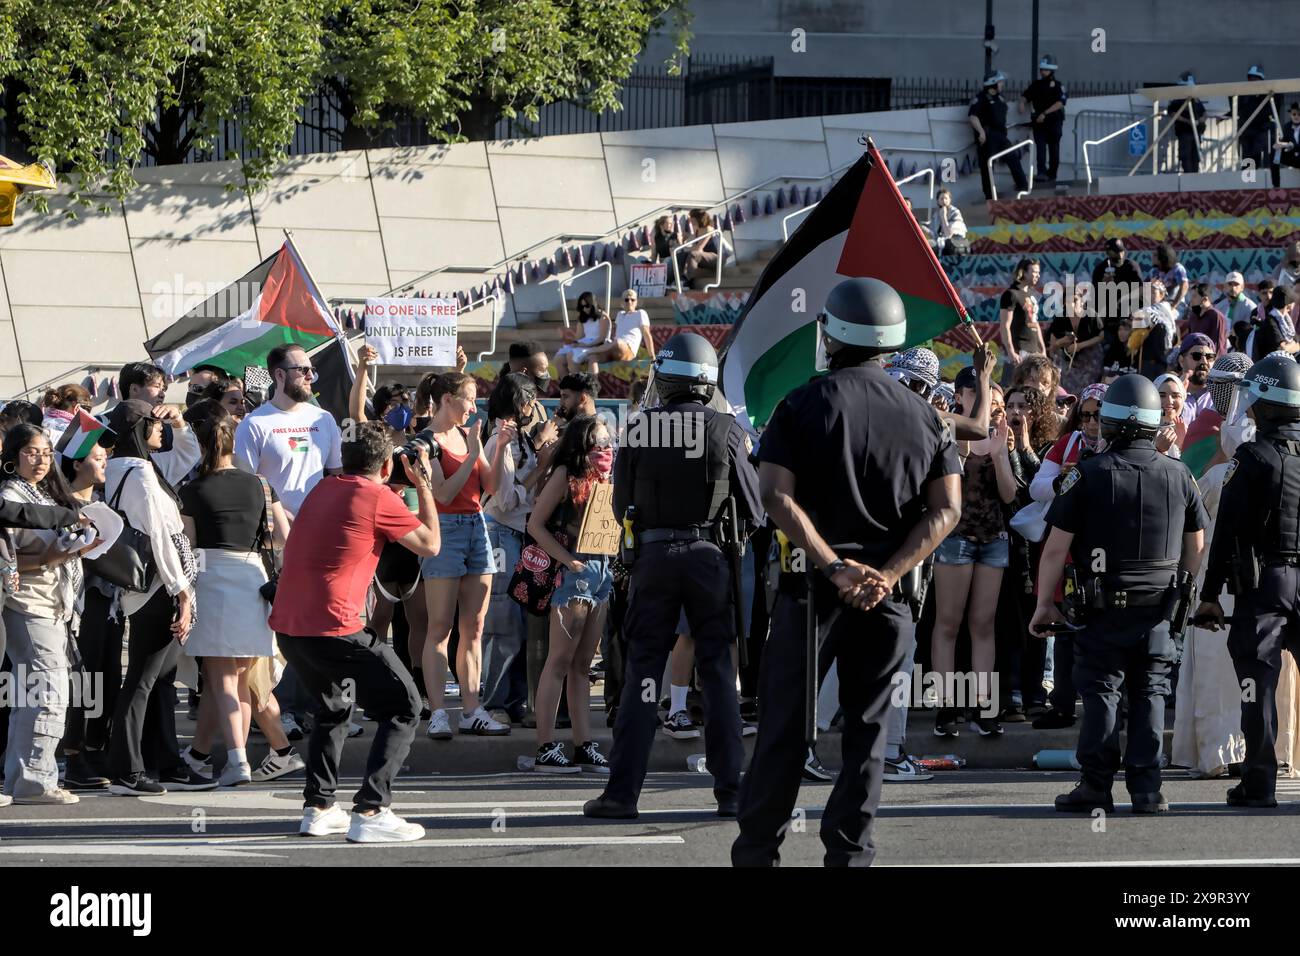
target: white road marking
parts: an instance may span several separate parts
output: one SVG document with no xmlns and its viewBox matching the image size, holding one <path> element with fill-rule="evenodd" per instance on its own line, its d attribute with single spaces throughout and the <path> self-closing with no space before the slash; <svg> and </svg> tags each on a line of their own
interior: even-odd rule
<svg viewBox="0 0 1300 956">
<path fill-rule="evenodd" d="M 224 837 L 179 841 L 120 842 L 115 840 L 89 841 L 74 844 L 0 845 L 0 854 L 16 855 L 155 856 L 179 857 L 190 856 L 274 858 L 285 851 L 339 849 L 347 847 L 370 848 L 442 847 L 451 848 L 495 847 L 546 847 L 684 845 L 685 841 L 680 835 L 613 836 L 451 838 L 434 838 L 402 843 L 351 844 L 341 837 L 335 840 L 302 838 L 296 834 L 280 836 L 256 836 Z"/>
<path fill-rule="evenodd" d="M 76 844 L 7 845 L 0 846 L 0 854 L 51 856 L 88 856 L 92 855 L 162 857 L 189 857 L 200 856 L 222 858 L 276 858 L 274 854 L 210 847 L 197 844 L 173 845 L 138 844 L 112 844 L 88 842 Z"/>
<path fill-rule="evenodd" d="M 301 813 L 302 792 L 277 790 L 262 791 L 240 788 L 229 790 L 205 791 L 178 791 L 160 795 L 135 798 L 142 803 L 165 806 L 242 809 L 283 810 L 295 808 Z M 435 791 L 394 791 L 392 807 L 396 810 L 455 810 L 481 809 L 488 810 L 550 807 L 555 808 L 581 808 L 584 800 L 552 800 L 522 801 L 518 800 L 453 802 L 412 800 L 408 798 Z M 342 803 L 347 806 L 346 798 Z"/>
</svg>

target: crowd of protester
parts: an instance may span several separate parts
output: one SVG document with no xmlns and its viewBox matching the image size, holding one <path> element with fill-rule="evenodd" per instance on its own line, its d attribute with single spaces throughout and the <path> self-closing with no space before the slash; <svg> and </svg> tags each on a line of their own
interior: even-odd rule
<svg viewBox="0 0 1300 956">
<path fill-rule="evenodd" d="M 83 787 L 140 795 L 271 780 L 305 768 L 293 742 L 319 727 L 336 741 L 366 732 L 361 717 L 320 689 L 327 664 L 275 619 L 319 622 L 303 599 L 344 621 L 348 595 L 365 594 L 367 631 L 398 663 L 419 707 L 403 718 L 404 691 L 364 710 L 380 738 L 397 740 L 421 720 L 430 739 L 508 735 L 516 725 L 537 728 L 533 768 L 551 773 L 609 772 L 591 727 L 590 682 L 604 672 L 608 723 L 617 707 L 628 575 L 617 559 L 575 551 L 583 509 L 597 483 L 609 482 L 620 436 L 597 412 L 597 362 L 627 360 L 651 344 L 648 318 L 629 289 L 614 320 L 587 293 L 578 301 L 582 338 L 557 353 L 559 408 L 553 418 L 540 400 L 552 387 L 549 357 L 533 342 L 516 342 L 479 419 L 477 382 L 458 369 L 424 375 L 415 386 L 371 382 L 376 353 L 361 349 L 346 428 L 311 400 L 316 371 L 301 348 L 279 347 L 269 355 L 270 396 L 210 365 L 192 370 L 183 410 L 163 404 L 168 379 L 158 367 L 136 362 L 121 370 L 118 402 L 100 418 L 107 429 L 90 449 L 55 451 L 61 437 L 94 398 L 79 384 L 50 389 L 39 403 L 9 402 L 0 413 L 0 499 L 71 510 L 106 503 L 148 548 L 150 576 L 142 590 L 112 584 L 67 531 L 5 531 L 4 668 L 44 687 L 6 708 L 4 792 L 20 803 L 70 803 Z M 1028 634 L 1046 507 L 1079 461 L 1104 449 L 1098 415 L 1109 381 L 1131 369 L 1151 377 L 1162 397 L 1161 452 L 1181 457 L 1193 431 L 1218 443 L 1205 466 L 1207 495 L 1243 433 L 1216 387 L 1270 352 L 1295 353 L 1300 242 L 1287 246 L 1279 275 L 1248 294 L 1241 273 L 1229 273 L 1221 291 L 1189 274 L 1171 244 L 1160 245 L 1145 280 L 1119 240 L 1110 240 L 1091 277 L 1047 318 L 1035 258 L 1021 260 L 999 302 L 999 337 L 1006 363 L 1000 384 L 968 367 L 948 383 L 933 352 L 915 347 L 894 357 L 889 372 L 950 417 L 986 403 L 988 437 L 959 444 L 963 463 L 962 522 L 932 557 L 933 582 L 917 625 L 917 661 L 929 671 L 976 676 L 974 699 L 929 696 L 935 736 L 998 735 L 1007 721 L 1062 728 L 1075 720 L 1069 637 L 1039 640 Z M 359 582 L 336 567 L 322 568 L 323 592 L 295 584 L 284 598 L 284 560 L 297 580 L 332 547 L 312 521 L 295 531 L 302 509 L 330 498 L 346 513 L 365 478 L 374 540 L 352 527 L 348 546 L 375 557 L 374 576 Z M 1226 703 L 1215 727 L 1178 694 L 1184 754 L 1204 774 L 1226 772 L 1242 743 Z M 691 698 L 692 646 L 683 623 L 664 700 L 664 733 L 678 739 L 697 737 L 701 715 Z M 763 561 L 771 529 L 759 528 L 746 567 L 746 622 L 752 647 L 763 641 Z M 904 716 L 890 738 L 886 779 L 925 779 L 903 747 Z M 190 687 L 195 731 L 182 749 L 175 722 L 177 681 Z M 1193 632 L 1198 684 L 1232 672 Z M 756 719 L 755 666 L 741 674 L 743 716 Z M 950 204 L 941 204 L 946 240 L 965 230 Z M 255 769 L 247 751 L 252 734 L 264 737 L 268 753 Z M 709 270 L 707 245 L 692 246 L 691 273 Z M 1108 298 L 1105 287 L 1127 284 L 1133 295 Z M 807 773 L 827 775 L 810 753 Z M 69 690 L 95 687 L 94 702 Z M 344 434 L 368 422 L 366 438 Z"/>
</svg>

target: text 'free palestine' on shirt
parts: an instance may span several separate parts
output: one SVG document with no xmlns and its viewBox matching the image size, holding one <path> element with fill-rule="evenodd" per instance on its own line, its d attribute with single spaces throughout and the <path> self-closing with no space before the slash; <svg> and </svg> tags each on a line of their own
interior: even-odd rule
<svg viewBox="0 0 1300 956">
<path fill-rule="evenodd" d="M 331 414 L 317 406 L 305 404 L 290 412 L 283 411 L 268 402 L 247 415 L 238 426 L 235 437 L 235 461 L 242 469 L 263 475 L 275 490 L 285 510 L 292 515 L 297 514 L 307 494 L 323 475 L 325 469 L 341 469 L 341 433 Z"/>
</svg>

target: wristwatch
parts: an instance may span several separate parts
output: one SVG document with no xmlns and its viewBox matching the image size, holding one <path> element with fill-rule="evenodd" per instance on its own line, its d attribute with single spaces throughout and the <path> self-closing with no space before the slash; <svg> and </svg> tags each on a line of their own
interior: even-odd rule
<svg viewBox="0 0 1300 956">
<path fill-rule="evenodd" d="M 839 572 L 847 569 L 847 564 L 842 560 L 837 558 L 824 568 L 823 572 L 828 579 L 832 579 Z"/>
</svg>

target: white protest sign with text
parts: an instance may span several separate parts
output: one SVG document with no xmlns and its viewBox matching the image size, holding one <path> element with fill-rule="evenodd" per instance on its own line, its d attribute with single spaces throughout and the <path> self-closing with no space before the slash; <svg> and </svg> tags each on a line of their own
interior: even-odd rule
<svg viewBox="0 0 1300 956">
<path fill-rule="evenodd" d="M 364 315 L 365 343 L 376 348 L 380 365 L 454 366 L 456 361 L 458 304 L 452 299 L 414 298 L 367 298 Z"/>
</svg>

